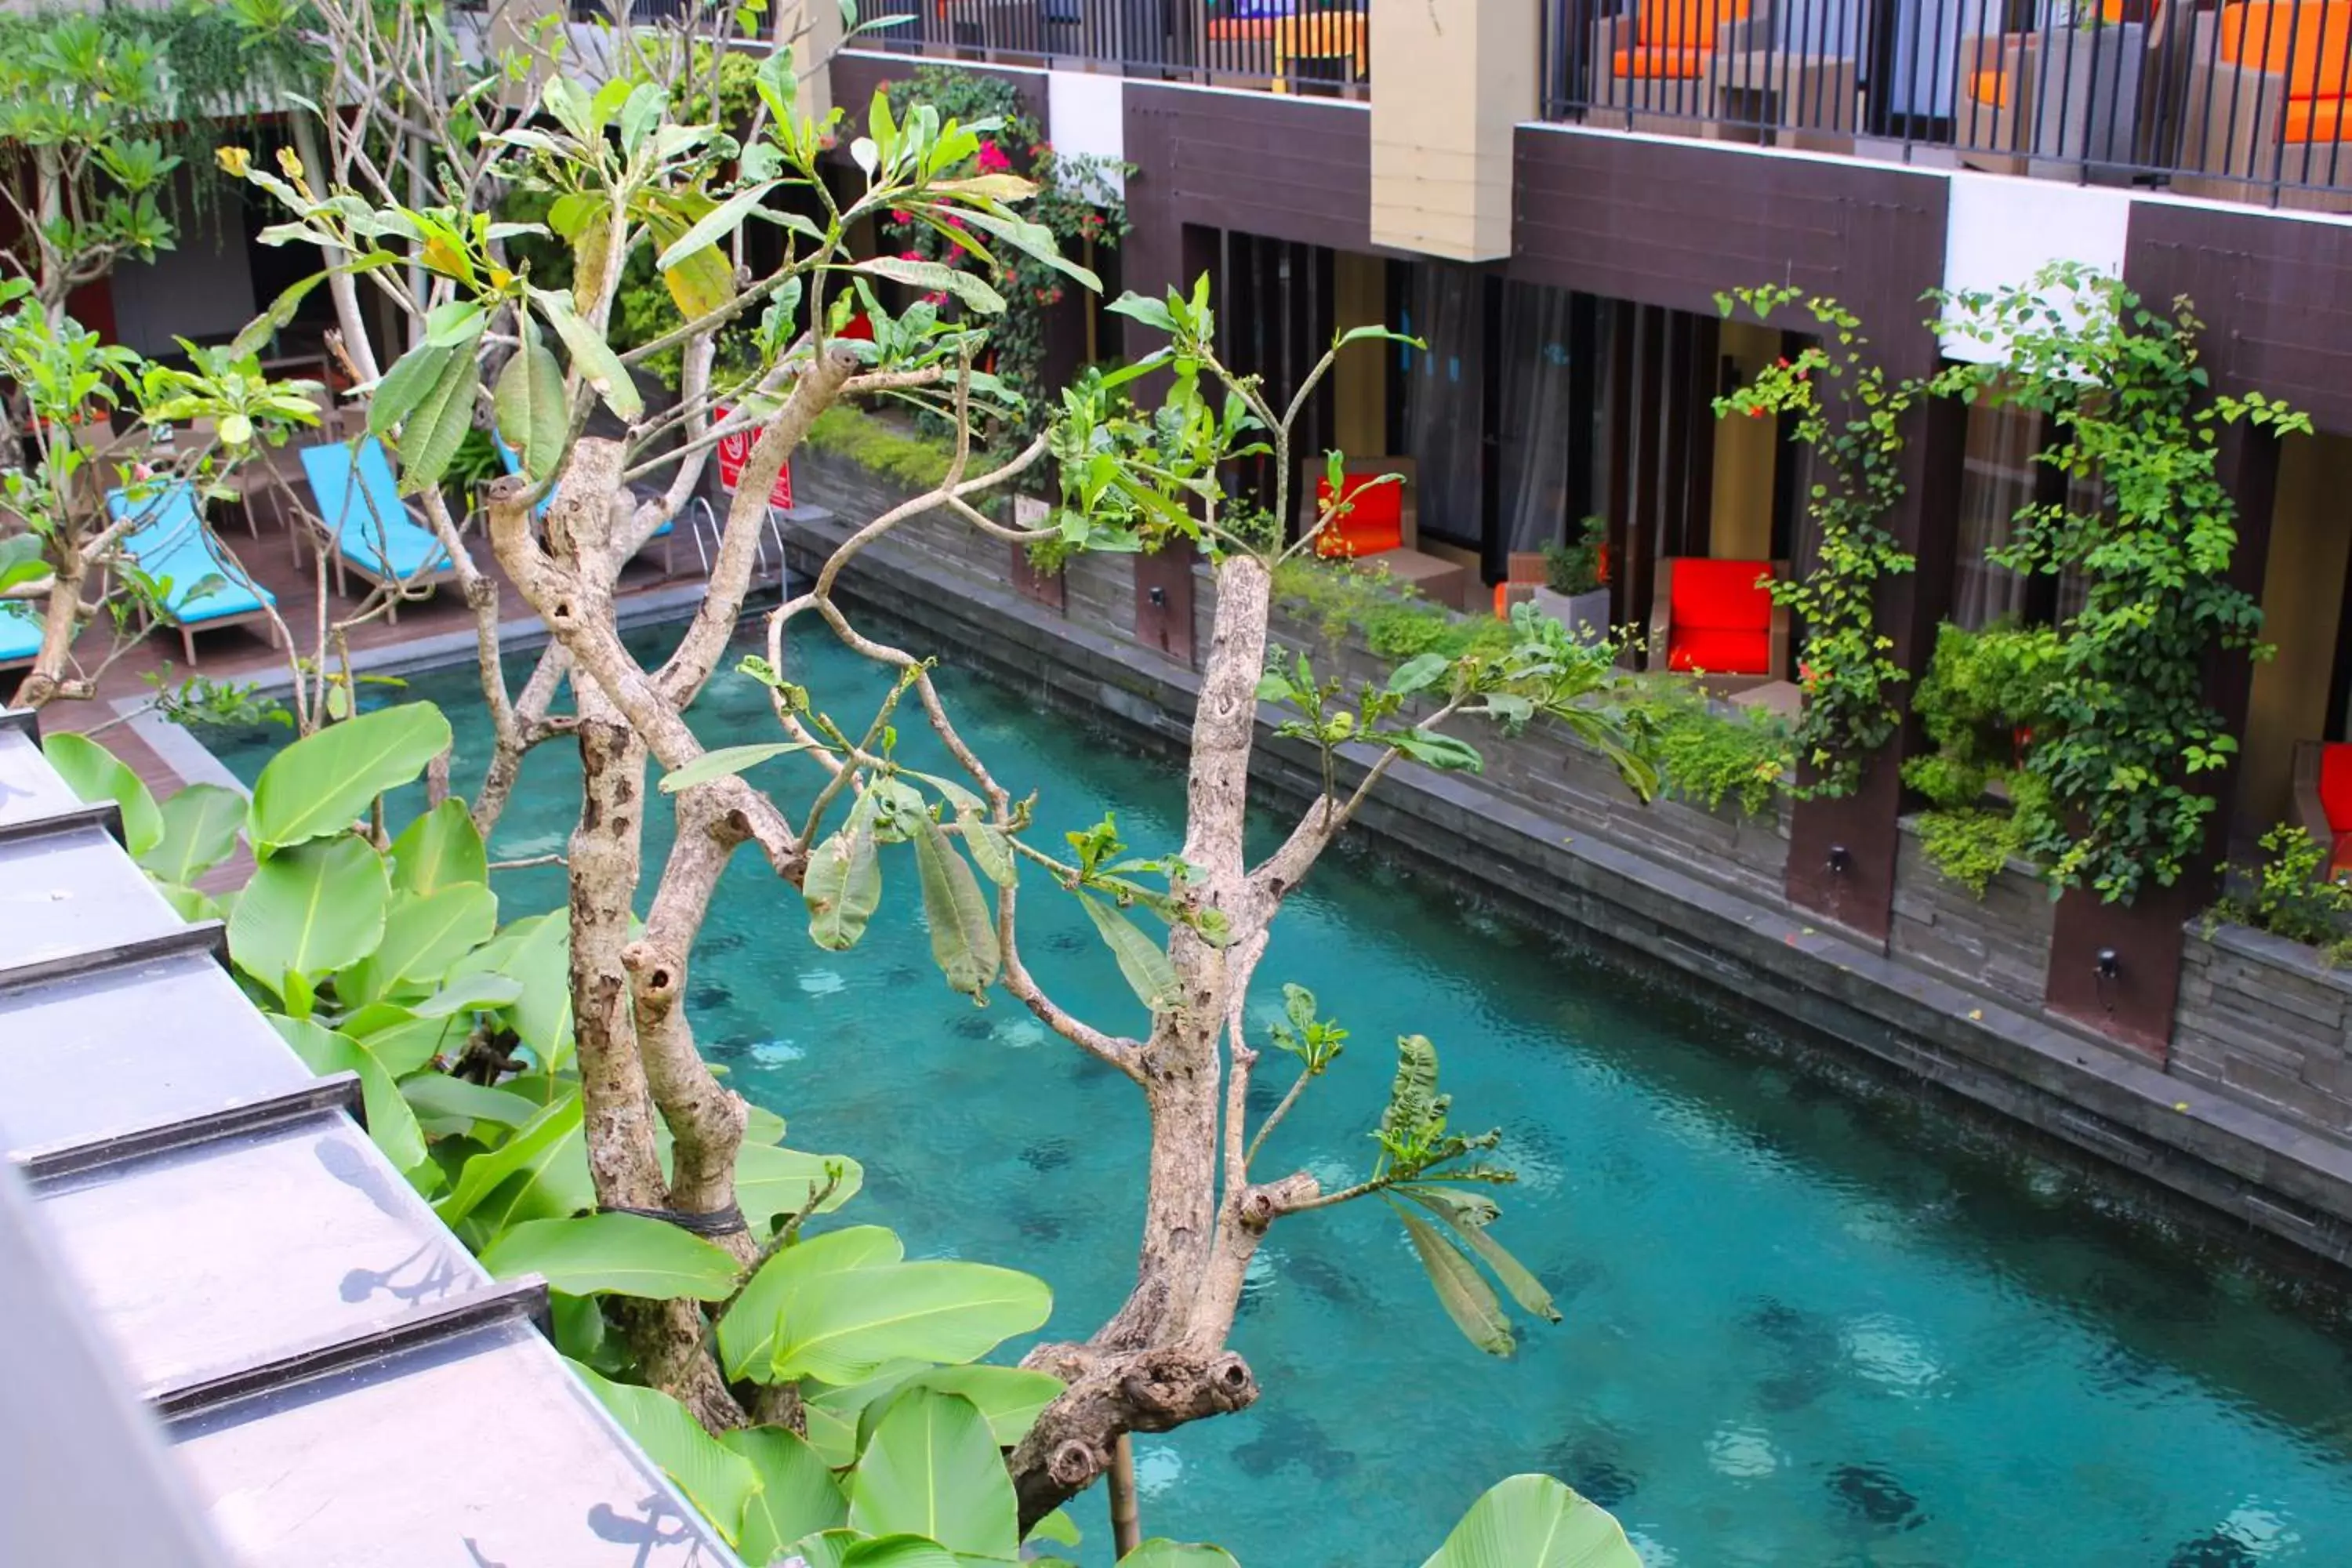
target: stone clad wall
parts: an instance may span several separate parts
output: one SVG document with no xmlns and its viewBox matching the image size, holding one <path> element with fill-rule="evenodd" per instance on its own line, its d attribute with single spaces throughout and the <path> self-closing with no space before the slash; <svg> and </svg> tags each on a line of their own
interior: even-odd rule
<svg viewBox="0 0 2352 1568">
<path fill-rule="evenodd" d="M 2327 966 L 2307 947 L 2236 925 L 2188 932 L 2170 1071 L 2315 1131 L 2340 1140 L 2352 1134 L 2352 972 Z"/>
<path fill-rule="evenodd" d="M 1981 900 L 1965 887 L 1939 874 L 1924 856 L 1915 821 L 1906 818 L 1901 825 L 1890 947 L 1892 953 L 1931 966 L 2011 1003 L 2038 1010 L 2043 999 L 2056 905 L 2046 885 L 2029 866 L 2014 861 L 1991 879 Z"/>
</svg>

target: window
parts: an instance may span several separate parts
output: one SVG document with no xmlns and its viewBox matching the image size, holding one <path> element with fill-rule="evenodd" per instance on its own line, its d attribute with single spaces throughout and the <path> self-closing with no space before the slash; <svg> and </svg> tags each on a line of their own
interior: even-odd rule
<svg viewBox="0 0 2352 1568">
<path fill-rule="evenodd" d="M 1419 473 L 1418 520 L 1422 535 L 1475 551 L 1483 543 L 1484 311 L 1485 278 L 1476 268 L 1440 262 L 1419 262 L 1403 270 L 1398 330 L 1427 345 L 1422 351 L 1400 344 L 1396 365 L 1400 454 L 1414 458 Z"/>
</svg>

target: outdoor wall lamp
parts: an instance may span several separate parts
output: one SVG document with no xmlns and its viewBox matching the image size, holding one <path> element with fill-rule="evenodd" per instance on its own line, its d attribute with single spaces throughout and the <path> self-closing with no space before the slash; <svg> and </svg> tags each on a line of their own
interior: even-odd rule
<svg viewBox="0 0 2352 1568">
<path fill-rule="evenodd" d="M 2101 948 L 2095 955 L 2095 974 L 2101 982 L 2114 981 L 2118 976 L 2120 965 L 2119 955 L 2115 948 Z"/>
<path fill-rule="evenodd" d="M 1148 601 L 1155 607 L 1165 607 L 1168 601 L 1165 587 L 1154 585 L 1148 590 Z"/>
<path fill-rule="evenodd" d="M 1844 844 L 1834 844 L 1829 849 L 1827 858 L 1828 868 L 1834 875 L 1843 876 L 1849 871 L 1851 865 L 1851 856 L 1849 848 Z"/>
</svg>

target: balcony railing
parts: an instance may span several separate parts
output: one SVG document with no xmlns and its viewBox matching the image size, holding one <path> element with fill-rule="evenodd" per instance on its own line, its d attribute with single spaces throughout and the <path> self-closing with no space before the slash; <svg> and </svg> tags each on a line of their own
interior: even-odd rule
<svg viewBox="0 0 2352 1568">
<path fill-rule="evenodd" d="M 1900 158 L 2093 182 L 2168 185 L 2179 193 L 2352 212 L 2352 0 L 1549 0 L 1545 22 L 1546 115 L 1592 125 Z"/>
<path fill-rule="evenodd" d="M 1116 68 L 1127 74 L 1289 92 L 1360 95 L 1370 76 L 1370 0 L 866 0 L 859 9 L 864 17 L 904 16 L 908 19 L 862 36 L 860 47 L 898 53 L 959 56 L 1031 65 L 1085 63 Z"/>
</svg>

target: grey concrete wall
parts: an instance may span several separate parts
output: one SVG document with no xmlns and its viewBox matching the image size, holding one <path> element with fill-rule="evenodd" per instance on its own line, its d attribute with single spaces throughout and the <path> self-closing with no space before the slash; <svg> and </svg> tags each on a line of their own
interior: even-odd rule
<svg viewBox="0 0 2352 1568">
<path fill-rule="evenodd" d="M 2221 924 L 2209 931 L 2192 929 L 2187 937 L 2170 1071 L 2332 1139 L 2352 1135 L 2352 973 L 2324 964 L 2311 948 L 2242 927 Z"/>
<path fill-rule="evenodd" d="M 1982 899 L 1937 871 L 1923 855 L 1915 821 L 1902 821 L 1889 952 L 1933 968 L 2011 1002 L 2040 1011 L 2044 993 L 2055 909 L 2048 886 L 2028 865 L 2015 861 L 1991 879 Z"/>
</svg>

